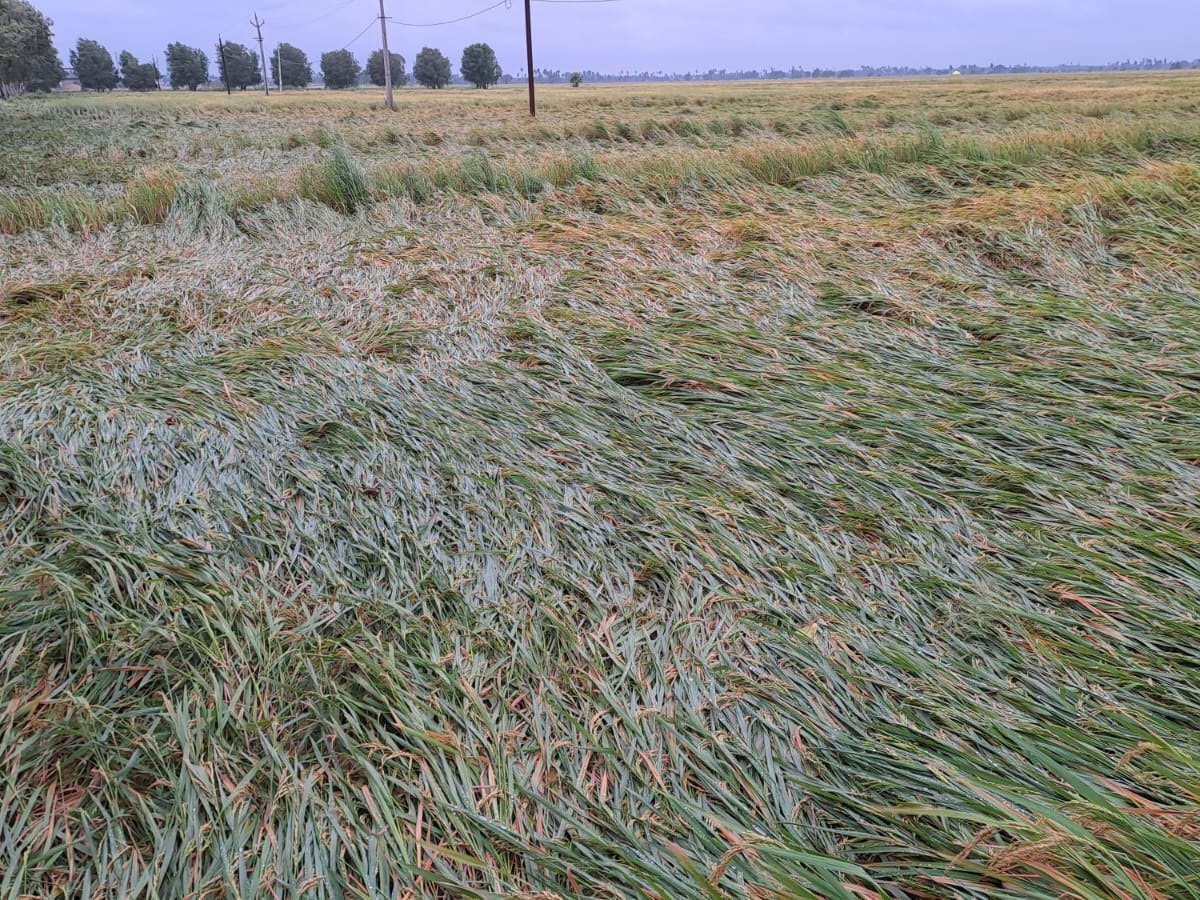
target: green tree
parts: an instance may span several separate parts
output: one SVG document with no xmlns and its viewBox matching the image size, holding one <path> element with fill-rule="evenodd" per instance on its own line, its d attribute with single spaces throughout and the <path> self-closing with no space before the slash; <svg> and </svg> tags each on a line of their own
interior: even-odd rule
<svg viewBox="0 0 1200 900">
<path fill-rule="evenodd" d="M 420 84 L 426 87 L 438 89 L 448 85 L 451 80 L 451 67 L 449 59 L 436 49 L 425 47 L 420 51 L 415 60 L 413 68 L 413 78 Z"/>
<path fill-rule="evenodd" d="M 383 61 L 383 49 L 376 49 L 368 59 L 366 70 L 370 81 L 377 86 L 383 86 L 385 82 L 385 75 Z M 402 55 L 390 53 L 392 85 L 401 86 L 407 82 L 407 78 L 405 65 L 406 61 Z"/>
<path fill-rule="evenodd" d="M 277 84 L 281 81 L 279 75 L 281 65 L 283 74 L 282 83 L 286 86 L 301 88 L 307 87 L 311 83 L 313 76 L 311 65 L 305 53 L 298 48 L 287 43 L 281 43 L 271 59 L 272 75 L 273 82 Z"/>
<path fill-rule="evenodd" d="M 80 38 L 75 49 L 71 50 L 69 56 L 70 64 L 80 82 L 81 88 L 101 91 L 112 90 L 119 82 L 119 76 L 110 53 L 96 41 Z"/>
<path fill-rule="evenodd" d="M 56 89 L 67 75 L 57 53 L 52 48 L 50 52 L 42 56 L 36 69 L 30 77 L 26 88 L 32 92 L 48 93 Z"/>
<path fill-rule="evenodd" d="M 581 73 L 575 72 L 570 75 L 569 79 L 570 85 L 574 88 L 578 88 L 583 82 L 583 77 Z"/>
<path fill-rule="evenodd" d="M 166 50 L 166 64 L 172 89 L 185 87 L 194 92 L 199 85 L 206 84 L 209 80 L 209 61 L 207 56 L 201 49 L 187 46 L 181 43 L 170 43 Z"/>
<path fill-rule="evenodd" d="M 144 92 L 158 89 L 161 75 L 156 65 L 152 63 L 141 64 L 130 51 L 122 51 L 120 55 L 121 77 L 126 87 L 131 91 Z"/>
<path fill-rule="evenodd" d="M 472 84 L 477 88 L 486 88 L 498 82 L 503 73 L 493 50 L 487 43 L 476 43 L 465 48 L 462 55 L 461 72 L 465 80 Z"/>
<path fill-rule="evenodd" d="M 0 99 L 7 99 L 23 93 L 31 79 L 35 78 L 51 56 L 57 64 L 57 55 L 52 45 L 51 21 L 24 0 L 0 0 Z"/>
<path fill-rule="evenodd" d="M 326 88 L 333 89 L 343 89 L 356 86 L 361 72 L 361 67 L 350 51 L 344 49 L 322 53 L 320 64 L 322 77 Z"/>
<path fill-rule="evenodd" d="M 234 42 L 225 42 L 223 56 L 219 44 L 217 50 L 217 60 L 219 72 L 222 81 L 226 80 L 227 74 L 229 86 L 245 91 L 246 87 L 263 83 L 257 54 L 250 51 L 245 45 Z"/>
</svg>

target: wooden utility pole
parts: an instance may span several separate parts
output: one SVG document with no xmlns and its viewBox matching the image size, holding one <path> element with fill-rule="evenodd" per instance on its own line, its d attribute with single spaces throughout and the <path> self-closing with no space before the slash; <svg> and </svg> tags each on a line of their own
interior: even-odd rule
<svg viewBox="0 0 1200 900">
<path fill-rule="evenodd" d="M 525 18 L 527 53 L 528 90 L 529 98 L 529 110 L 531 117 L 536 117 L 535 86 L 534 77 L 531 14 L 531 0 L 525 0 Z"/>
<path fill-rule="evenodd" d="M 384 6 L 384 0 L 379 0 L 379 17 L 381 28 L 382 46 L 385 87 L 385 101 L 388 109 L 394 111 L 393 90 L 390 55 L 387 42 L 386 17 Z"/>
<path fill-rule="evenodd" d="M 256 29 L 258 42 L 260 46 L 260 55 L 265 96 L 269 96 L 270 80 L 265 53 L 263 38 L 261 32 L 261 26 L 267 23 L 260 21 L 255 11 L 254 18 L 251 23 Z"/>
<path fill-rule="evenodd" d="M 231 94 L 229 76 L 225 54 L 223 41 L 219 34 L 218 41 L 218 47 L 221 60 L 221 69 L 227 92 L 227 95 Z"/>
</svg>

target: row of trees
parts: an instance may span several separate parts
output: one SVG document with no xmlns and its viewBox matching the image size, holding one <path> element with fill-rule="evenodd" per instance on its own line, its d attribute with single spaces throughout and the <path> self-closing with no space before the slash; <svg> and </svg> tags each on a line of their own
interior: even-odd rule
<svg viewBox="0 0 1200 900">
<path fill-rule="evenodd" d="M 47 91 L 56 88 L 66 75 L 53 44 L 52 22 L 25 0 L 0 0 L 0 100 L 16 96 L 28 90 Z M 163 76 L 156 62 L 143 63 L 129 51 L 119 53 L 119 69 L 110 52 L 97 41 L 81 37 L 68 57 L 83 90 L 109 91 L 122 84 L 131 91 L 159 90 Z M 217 44 L 214 55 L 221 81 L 240 91 L 263 82 L 259 58 L 249 47 L 234 41 Z M 180 43 L 170 43 L 165 51 L 166 73 L 172 88 L 194 90 L 210 81 L 210 60 L 206 51 Z M 307 87 L 313 80 L 313 68 L 303 50 L 287 43 L 280 45 L 270 59 L 271 81 L 296 88 Z M 493 49 L 485 43 L 475 43 L 463 50 L 460 70 L 465 81 L 484 89 L 499 82 L 503 74 Z M 363 69 L 350 51 L 343 49 L 321 54 L 320 73 L 326 87 L 337 89 L 357 86 Z M 426 46 L 415 58 L 412 75 L 417 83 L 430 88 L 442 88 L 452 82 L 451 62 L 441 51 Z M 366 74 L 375 85 L 385 84 L 385 62 L 382 50 L 375 50 L 367 60 Z M 400 54 L 389 54 L 392 84 L 403 85 L 407 82 L 406 61 Z"/>
<path fill-rule="evenodd" d="M 109 51 L 96 41 L 81 38 L 70 54 L 70 63 L 84 90 L 109 91 L 122 83 L 131 91 L 157 90 L 163 76 L 154 63 L 142 63 L 128 51 L 121 52 L 119 72 Z M 263 83 L 259 57 L 248 46 L 235 42 L 223 42 L 214 48 L 220 82 L 240 90 Z M 171 42 L 166 51 L 167 76 L 173 88 L 193 90 L 209 82 L 209 57 L 202 49 Z M 304 51 L 284 42 L 270 57 L 270 76 L 273 83 L 295 88 L 306 88 L 313 80 L 313 68 Z M 487 44 L 472 44 L 464 50 L 461 69 L 464 79 L 480 88 L 485 88 L 498 82 L 502 73 L 494 52 Z M 328 89 L 343 89 L 358 85 L 363 69 L 350 51 L 344 49 L 323 53 L 320 59 L 321 78 Z M 413 79 L 428 88 L 442 88 L 451 82 L 451 63 L 439 50 L 426 47 L 418 54 L 413 67 Z M 370 81 L 378 86 L 385 83 L 384 57 L 382 50 L 375 50 L 368 59 L 365 71 Z M 407 83 L 406 60 L 402 55 L 391 53 L 390 60 L 392 84 L 401 86 Z M 52 81 L 55 86 L 63 76 L 60 66 Z"/>
<path fill-rule="evenodd" d="M 485 43 L 476 43 L 464 49 L 460 69 L 463 79 L 479 88 L 486 88 L 497 83 L 503 74 L 493 49 Z M 415 82 L 428 88 L 441 89 L 452 82 L 451 61 L 437 49 L 425 47 L 418 54 L 413 64 L 412 75 Z M 340 89 L 357 85 L 362 70 L 349 50 L 338 50 L 323 54 L 321 58 L 322 79 L 327 88 Z M 376 50 L 369 57 L 366 68 L 369 80 L 377 86 L 385 83 L 384 57 L 381 50 Z M 406 62 L 403 56 L 390 54 L 392 85 L 402 86 L 407 83 Z M 302 51 L 288 46 L 293 70 L 302 71 L 307 67 L 307 60 Z M 287 67 L 285 67 L 285 84 L 287 84 Z M 274 74 L 278 80 L 278 68 Z"/>
<path fill-rule="evenodd" d="M 66 75 L 52 40 L 52 21 L 24 0 L 0 0 L 0 100 L 16 96 L 28 90 L 49 91 L 57 86 Z M 82 86 L 97 90 L 111 90 L 122 82 L 131 90 L 143 91 L 157 89 L 162 79 L 156 63 L 141 63 L 130 51 L 120 53 L 120 72 L 116 67 L 110 53 L 97 42 L 82 38 L 70 55 L 71 64 L 78 74 Z"/>
</svg>

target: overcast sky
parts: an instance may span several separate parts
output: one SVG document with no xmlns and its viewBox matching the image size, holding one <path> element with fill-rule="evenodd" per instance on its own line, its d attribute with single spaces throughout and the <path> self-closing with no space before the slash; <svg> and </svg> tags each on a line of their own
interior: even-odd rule
<svg viewBox="0 0 1200 900">
<path fill-rule="evenodd" d="M 805 67 L 842 68 L 864 65 L 956 65 L 970 63 L 1100 63 L 1131 57 L 1200 58 L 1200 0 L 780 0 L 618 0 L 606 3 L 534 3 L 535 66 L 568 70 L 591 69 L 603 72 Z M 79 36 L 94 37 L 116 54 L 125 48 L 147 61 L 173 40 L 204 48 L 212 60 L 217 36 L 249 44 L 255 33 L 249 23 L 254 7 L 265 22 L 264 35 L 268 48 L 283 40 L 305 49 L 315 65 L 321 52 L 348 44 L 362 62 L 379 43 L 378 27 L 368 27 L 378 12 L 378 0 L 35 0 L 34 4 L 54 20 L 57 45 L 64 59 Z M 457 63 L 464 45 L 483 40 L 494 46 L 505 71 L 515 75 L 524 66 L 522 0 L 515 0 L 463 23 L 437 27 L 408 27 L 400 23 L 424 23 L 467 15 L 495 0 L 388 0 L 390 48 L 411 62 L 422 45 L 438 47 Z"/>
</svg>

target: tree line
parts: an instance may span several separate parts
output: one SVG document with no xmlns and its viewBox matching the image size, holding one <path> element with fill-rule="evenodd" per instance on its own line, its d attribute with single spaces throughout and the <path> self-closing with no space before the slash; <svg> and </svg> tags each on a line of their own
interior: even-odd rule
<svg viewBox="0 0 1200 900">
<path fill-rule="evenodd" d="M 1146 58 L 1098 64 L 1066 64 L 1041 66 L 1021 64 L 960 65 L 915 67 L 907 66 L 862 66 L 855 68 L 819 68 L 807 69 L 802 67 L 750 69 L 711 69 L 686 72 L 658 70 L 625 71 L 604 73 L 587 69 L 575 72 L 546 68 L 534 68 L 537 83 L 557 84 L 572 83 L 575 75 L 588 82 L 621 83 L 806 79 L 895 77 L 949 75 L 957 71 L 964 75 L 984 75 L 1078 73 L 1112 71 L 1154 71 L 1200 69 L 1200 57 L 1193 59 Z M 518 80 L 506 74 L 500 81 L 506 84 Z"/>
<path fill-rule="evenodd" d="M 70 62 L 83 90 L 107 91 L 121 84 L 134 91 L 157 90 L 163 78 L 155 64 L 142 64 L 126 50 L 120 54 L 120 71 L 114 66 L 111 54 L 96 41 L 81 38 L 70 54 Z M 320 78 L 327 89 L 343 89 L 357 86 L 364 71 L 371 84 L 385 85 L 383 50 L 372 51 L 364 68 L 349 50 L 343 49 L 322 53 L 319 65 Z M 220 41 L 213 50 L 218 82 L 243 91 L 264 81 L 258 54 L 242 43 Z M 172 88 L 194 90 L 211 82 L 209 57 L 203 49 L 172 42 L 166 52 L 167 78 Z M 305 52 L 289 43 L 281 43 L 269 57 L 271 83 L 304 89 L 314 81 L 314 69 Z M 503 74 L 491 46 L 479 42 L 464 49 L 460 71 L 465 81 L 484 89 L 497 83 Z M 427 88 L 442 88 L 452 82 L 451 61 L 438 50 L 426 47 L 416 56 L 412 71 L 413 81 Z M 392 85 L 402 86 L 409 82 L 405 59 L 401 54 L 389 53 Z"/>
<path fill-rule="evenodd" d="M 52 91 L 67 76 L 52 40 L 52 22 L 25 0 L 0 0 L 0 100 L 29 91 Z M 109 50 L 95 40 L 80 38 L 69 54 L 70 65 L 83 90 L 110 91 L 121 85 L 132 91 L 160 90 L 165 77 L 156 60 L 144 63 L 126 49 L 120 52 L 115 62 Z M 365 69 L 348 49 L 328 51 L 320 56 L 319 73 L 326 88 L 341 89 L 357 86 L 364 71 L 370 83 L 385 85 L 385 63 L 382 49 L 369 54 Z M 242 43 L 221 41 L 212 49 L 219 82 L 239 91 L 263 83 L 263 74 L 258 54 Z M 210 57 L 204 49 L 171 42 L 165 50 L 166 79 L 172 88 L 194 91 L 211 83 Z M 303 49 L 282 42 L 269 57 L 271 83 L 303 89 L 314 81 L 314 69 Z M 503 74 L 493 49 L 485 43 L 476 43 L 464 48 L 459 69 L 463 80 L 482 89 L 498 83 Z M 443 88 L 454 80 L 449 59 L 439 50 L 425 46 L 416 56 L 412 69 L 413 81 L 428 88 Z M 402 86 L 408 82 L 405 57 L 391 52 L 388 62 L 393 85 Z"/>
</svg>

